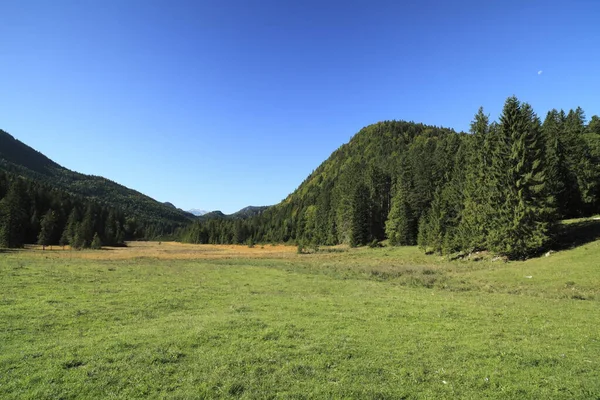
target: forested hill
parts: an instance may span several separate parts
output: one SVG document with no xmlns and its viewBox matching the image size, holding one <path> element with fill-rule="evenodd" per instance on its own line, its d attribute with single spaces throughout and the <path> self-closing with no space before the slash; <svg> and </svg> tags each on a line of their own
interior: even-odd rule
<svg viewBox="0 0 600 400">
<path fill-rule="evenodd" d="M 392 200 L 401 177 L 410 175 L 411 183 L 406 187 L 414 208 L 410 217 L 417 221 L 430 204 L 438 184 L 446 180 L 463 134 L 450 129 L 403 121 L 385 121 L 362 128 L 348 143 L 341 146 L 324 162 L 291 194 L 283 201 L 264 214 L 267 229 L 266 236 L 276 241 L 298 240 L 306 243 L 329 244 L 347 243 L 353 246 L 386 239 L 385 224 L 392 206 Z"/>
<path fill-rule="evenodd" d="M 187 223 L 192 219 L 193 215 L 155 200 L 141 193 L 102 177 L 81 174 L 70 170 L 61 166 L 44 155 L 18 140 L 3 130 L 0 130 L 0 169 L 65 191 L 76 196 L 80 196 L 103 205 L 120 209 L 128 215 L 135 217 L 147 223 L 152 223 L 168 225 Z"/>
<path fill-rule="evenodd" d="M 385 238 L 385 221 L 389 212 L 393 188 L 410 148 L 411 157 L 424 162 L 419 171 L 419 186 L 426 197 L 421 203 L 427 203 L 433 195 L 434 185 L 428 173 L 432 169 L 443 169 L 443 166 L 433 168 L 434 164 L 442 161 L 433 157 L 434 144 L 441 141 L 457 144 L 459 135 L 454 130 L 403 121 L 387 121 L 368 126 L 359 131 L 350 141 L 339 148 L 311 174 L 296 190 L 280 203 L 265 210 L 261 215 L 236 224 L 226 221 L 219 224 L 213 221 L 209 224 L 201 221 L 192 226 L 184 240 L 195 242 L 235 242 L 247 240 L 277 242 L 301 241 L 324 244 L 350 243 L 354 198 L 357 194 L 370 196 L 376 204 L 370 207 L 368 218 L 375 238 L 381 240 Z"/>
<path fill-rule="evenodd" d="M 600 212 L 600 119 L 594 115 L 588 122 L 580 107 L 569 112 L 550 110 L 542 121 L 528 104 L 511 97 L 506 102 L 499 120 L 492 123 L 481 109 L 475 114 L 469 134 L 456 132 L 450 129 L 402 121 L 384 121 L 364 128 L 323 162 L 288 198 L 254 218 L 234 223 L 228 221 L 196 222 L 182 235 L 184 240 L 197 243 L 276 242 L 297 242 L 303 245 L 336 244 L 364 245 L 388 239 L 392 245 L 420 245 L 427 251 L 446 253 L 486 250 L 516 258 L 524 258 L 551 244 L 560 218 L 585 216 Z"/>
<path fill-rule="evenodd" d="M 211 219 L 224 219 L 228 220 L 245 219 L 251 218 L 262 214 L 265 210 L 269 208 L 268 206 L 248 206 L 234 213 L 230 214 L 225 214 L 219 210 L 208 212 L 196 217 L 198 221 L 207 221 Z"/>
</svg>

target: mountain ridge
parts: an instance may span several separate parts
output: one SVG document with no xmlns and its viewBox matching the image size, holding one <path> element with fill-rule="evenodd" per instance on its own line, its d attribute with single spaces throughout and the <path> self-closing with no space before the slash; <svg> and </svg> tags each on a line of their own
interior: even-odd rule
<svg viewBox="0 0 600 400">
<path fill-rule="evenodd" d="M 72 195 L 81 196 L 108 205 L 117 206 L 132 215 L 149 221 L 176 224 L 184 224 L 192 220 L 193 215 L 178 209 L 169 204 L 162 203 L 136 190 L 100 176 L 83 174 L 64 167 L 5 131 L 0 129 L 0 169 L 64 190 Z"/>
</svg>

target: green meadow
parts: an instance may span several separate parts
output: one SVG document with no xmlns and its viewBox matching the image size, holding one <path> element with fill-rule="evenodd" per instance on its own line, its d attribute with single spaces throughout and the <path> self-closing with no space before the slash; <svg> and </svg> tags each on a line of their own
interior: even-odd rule
<svg viewBox="0 0 600 400">
<path fill-rule="evenodd" d="M 0 399 L 149 398 L 198 399 L 208 398 L 281 399 L 328 398 L 402 399 L 439 398 L 600 399 L 600 241 L 595 240 L 524 262 L 506 262 L 484 255 L 474 255 L 475 260 L 452 260 L 425 254 L 415 247 L 369 249 L 323 248 L 308 254 L 296 254 L 296 248 L 190 245 L 152 243 L 139 247 L 85 251 L 27 249 L 0 253 Z"/>
</svg>

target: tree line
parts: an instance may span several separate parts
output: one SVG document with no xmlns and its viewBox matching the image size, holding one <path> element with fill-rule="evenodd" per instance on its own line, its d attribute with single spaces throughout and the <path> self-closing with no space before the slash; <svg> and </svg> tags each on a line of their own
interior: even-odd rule
<svg viewBox="0 0 600 400">
<path fill-rule="evenodd" d="M 27 179 L 12 173 L 0 171 L 0 247 L 9 248 L 18 248 L 27 243 L 37 243 L 43 246 L 54 245 L 69 245 L 73 248 L 98 248 L 103 245 L 112 246 L 121 246 L 128 240 L 151 238 L 172 233 L 180 225 L 149 222 L 125 214 L 122 210 L 56 189 L 45 183 Z"/>
<path fill-rule="evenodd" d="M 600 119 L 594 115 L 588 123 L 581 107 L 568 112 L 551 110 L 542 122 L 530 105 L 510 96 L 506 101 L 498 121 L 491 122 L 482 108 L 477 112 L 471 124 L 470 133 L 458 133 L 449 129 L 403 121 L 386 121 L 363 128 L 350 142 L 340 147 L 288 197 L 258 216 L 242 220 L 212 220 L 195 222 L 179 232 L 181 240 L 193 243 L 227 243 L 292 242 L 319 245 L 349 244 L 355 247 L 388 239 L 391 245 L 419 245 L 425 250 L 442 254 L 487 250 L 513 258 L 525 258 L 551 245 L 559 219 L 587 216 L 600 212 Z"/>
</svg>

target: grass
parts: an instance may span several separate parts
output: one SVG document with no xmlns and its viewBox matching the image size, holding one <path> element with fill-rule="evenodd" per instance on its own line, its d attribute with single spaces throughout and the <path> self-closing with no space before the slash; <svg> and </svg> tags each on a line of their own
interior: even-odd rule
<svg viewBox="0 0 600 400">
<path fill-rule="evenodd" d="M 297 254 L 294 246 L 197 246 L 172 243 L 133 243 L 129 248 L 98 251 L 41 251 L 36 248 L 0 253 L 0 399 L 137 398 L 371 398 L 375 399 L 422 398 L 549 398 L 580 399 L 600 398 L 600 329 L 600 241 L 596 241 L 525 262 L 450 261 L 434 256 L 425 256 L 417 248 L 324 249 L 313 254 Z"/>
</svg>

